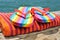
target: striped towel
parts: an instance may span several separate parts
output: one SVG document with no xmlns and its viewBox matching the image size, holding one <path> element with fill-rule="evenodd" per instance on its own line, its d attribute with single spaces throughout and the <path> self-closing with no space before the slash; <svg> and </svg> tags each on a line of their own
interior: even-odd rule
<svg viewBox="0 0 60 40">
<path fill-rule="evenodd" d="M 10 14 L 0 13 L 0 19 L 1 17 L 0 23 L 3 25 L 1 27 L 3 35 L 6 36 L 13 36 L 18 35 L 25 34 L 38 31 L 44 30 L 50 28 L 58 26 L 60 26 L 60 22 L 59 19 L 60 21 L 60 16 L 56 15 L 56 17 L 54 21 L 49 23 L 42 23 L 35 21 L 32 27 L 25 28 L 21 28 L 14 26 L 11 22 L 9 18 L 10 18 L 11 14 L 9 13 Z"/>
</svg>

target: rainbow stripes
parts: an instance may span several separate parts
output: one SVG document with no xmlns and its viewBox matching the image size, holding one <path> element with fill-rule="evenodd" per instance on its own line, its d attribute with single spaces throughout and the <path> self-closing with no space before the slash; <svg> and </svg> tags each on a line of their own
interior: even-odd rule
<svg viewBox="0 0 60 40">
<path fill-rule="evenodd" d="M 41 14 L 42 13 L 37 13 L 35 14 L 36 18 L 40 20 L 40 22 L 45 23 L 53 21 L 55 19 L 55 15 L 53 13 L 49 13 L 49 14 L 43 16 L 39 14 Z"/>
<path fill-rule="evenodd" d="M 17 26 L 24 27 L 29 27 L 30 24 L 32 24 L 34 19 L 31 14 L 29 14 L 25 17 L 27 18 L 25 19 L 21 17 L 20 17 L 14 13 L 10 18 L 12 21 L 16 23 L 16 21 L 19 25 Z"/>
<path fill-rule="evenodd" d="M 42 13 L 38 11 L 35 10 L 35 12 L 34 10 L 35 16 L 38 22 L 45 23 L 51 22 L 55 19 L 55 15 L 53 13 L 47 12 L 45 12 L 42 8 L 41 12 L 42 10 Z M 40 9 L 35 8 L 38 10 Z M 44 13 L 43 14 L 43 12 L 44 12 Z M 44 16 L 44 14 L 45 14 L 45 15 Z"/>
<path fill-rule="evenodd" d="M 30 10 L 31 10 L 32 7 L 19 7 L 18 10 L 19 10 L 25 14 Z"/>
<path fill-rule="evenodd" d="M 50 13 L 50 12 L 46 12 L 43 10 L 43 8 L 40 7 L 40 8 L 39 7 L 20 7 L 17 9 L 20 10 L 23 13 L 16 12 L 11 15 L 10 19 L 16 25 L 20 27 L 28 27 L 33 24 L 35 18 L 36 19 L 36 21 L 41 22 L 41 23 L 48 23 L 48 22 L 52 22 L 55 19 L 55 15 L 53 13 Z M 27 13 L 28 11 L 31 11 L 32 8 L 37 9 L 37 10 L 34 10 L 35 13 L 35 17 L 33 17 L 31 13 Z M 44 11 L 45 13 L 44 13 L 45 15 L 42 15 Z M 42 12 L 39 12 L 39 11 L 42 11 Z M 20 15 L 19 17 L 18 15 Z M 37 10 L 39 10 L 37 11 Z"/>
<path fill-rule="evenodd" d="M 19 15 L 21 14 L 23 16 L 22 13 L 16 12 L 14 13 L 12 14 L 14 15 L 11 15 L 10 19 L 12 22 L 20 27 L 27 27 L 31 26 L 34 20 L 33 15 L 32 17 L 31 13 L 28 13 L 25 18 L 25 19 L 22 17 L 18 16 Z M 20 7 L 19 10 L 24 13 L 26 14 L 28 11 L 29 10 L 31 10 L 31 7 L 27 8 L 29 7 Z"/>
</svg>

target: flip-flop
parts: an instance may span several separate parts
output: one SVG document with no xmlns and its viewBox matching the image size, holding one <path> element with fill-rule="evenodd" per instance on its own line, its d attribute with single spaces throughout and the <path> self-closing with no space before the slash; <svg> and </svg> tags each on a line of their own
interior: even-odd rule
<svg viewBox="0 0 60 40">
<path fill-rule="evenodd" d="M 49 12 L 49 9 L 47 8 L 40 9 L 36 7 L 33 7 L 32 10 L 33 12 L 32 13 L 37 21 L 42 23 L 46 23 L 51 22 L 55 19 L 55 15 L 53 13 Z"/>
<path fill-rule="evenodd" d="M 14 13 L 10 16 L 10 20 L 14 23 L 13 24 L 20 27 L 29 27 L 33 25 L 34 19 L 32 15 L 31 16 L 31 12 L 27 12 L 24 16 L 23 12 L 19 11 L 21 10 L 15 10 L 18 11 Z M 29 8 L 28 7 L 28 9 L 29 9 Z M 19 12 L 19 13 L 18 14 L 18 12 Z M 21 14 L 21 15 L 20 16 L 20 14 Z"/>
<path fill-rule="evenodd" d="M 13 23 L 15 26 L 24 27 L 29 27 L 33 25 L 34 19 L 32 15 L 31 16 L 31 11 L 29 14 L 28 12 L 30 9 L 30 12 L 33 7 L 19 7 L 18 10 L 15 10 L 15 14 L 14 12 L 11 17 L 10 18 L 10 19 Z M 39 8 L 42 10 L 43 8 L 42 7 L 38 7 Z M 25 17 L 26 17 L 26 18 L 25 19 Z M 36 7 L 36 8 L 37 8 L 37 7 Z"/>
</svg>

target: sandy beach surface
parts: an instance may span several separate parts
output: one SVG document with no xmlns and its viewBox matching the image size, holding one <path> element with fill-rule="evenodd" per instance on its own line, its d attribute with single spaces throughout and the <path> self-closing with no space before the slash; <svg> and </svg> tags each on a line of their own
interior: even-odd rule
<svg viewBox="0 0 60 40">
<path fill-rule="evenodd" d="M 4 36 L 0 31 L 0 40 L 60 40 L 60 26 L 52 28 L 49 28 L 49 29 L 37 32 L 34 32 L 29 34 L 19 35 L 11 37 L 4 37 Z M 60 14 L 60 11 L 55 11 L 56 14 L 59 14 L 60 16 L 59 12 Z"/>
</svg>

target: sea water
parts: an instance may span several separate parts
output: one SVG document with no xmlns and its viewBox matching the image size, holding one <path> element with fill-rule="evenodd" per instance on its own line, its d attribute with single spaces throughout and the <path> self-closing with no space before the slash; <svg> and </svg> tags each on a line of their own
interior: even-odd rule
<svg viewBox="0 0 60 40">
<path fill-rule="evenodd" d="M 20 7 L 21 6 L 38 6 L 45 7 L 49 7 L 50 9 L 50 11 L 59 11 L 60 9 L 60 0 L 0 0 L 0 12 L 14 12 L 14 9 L 16 9 Z"/>
</svg>

